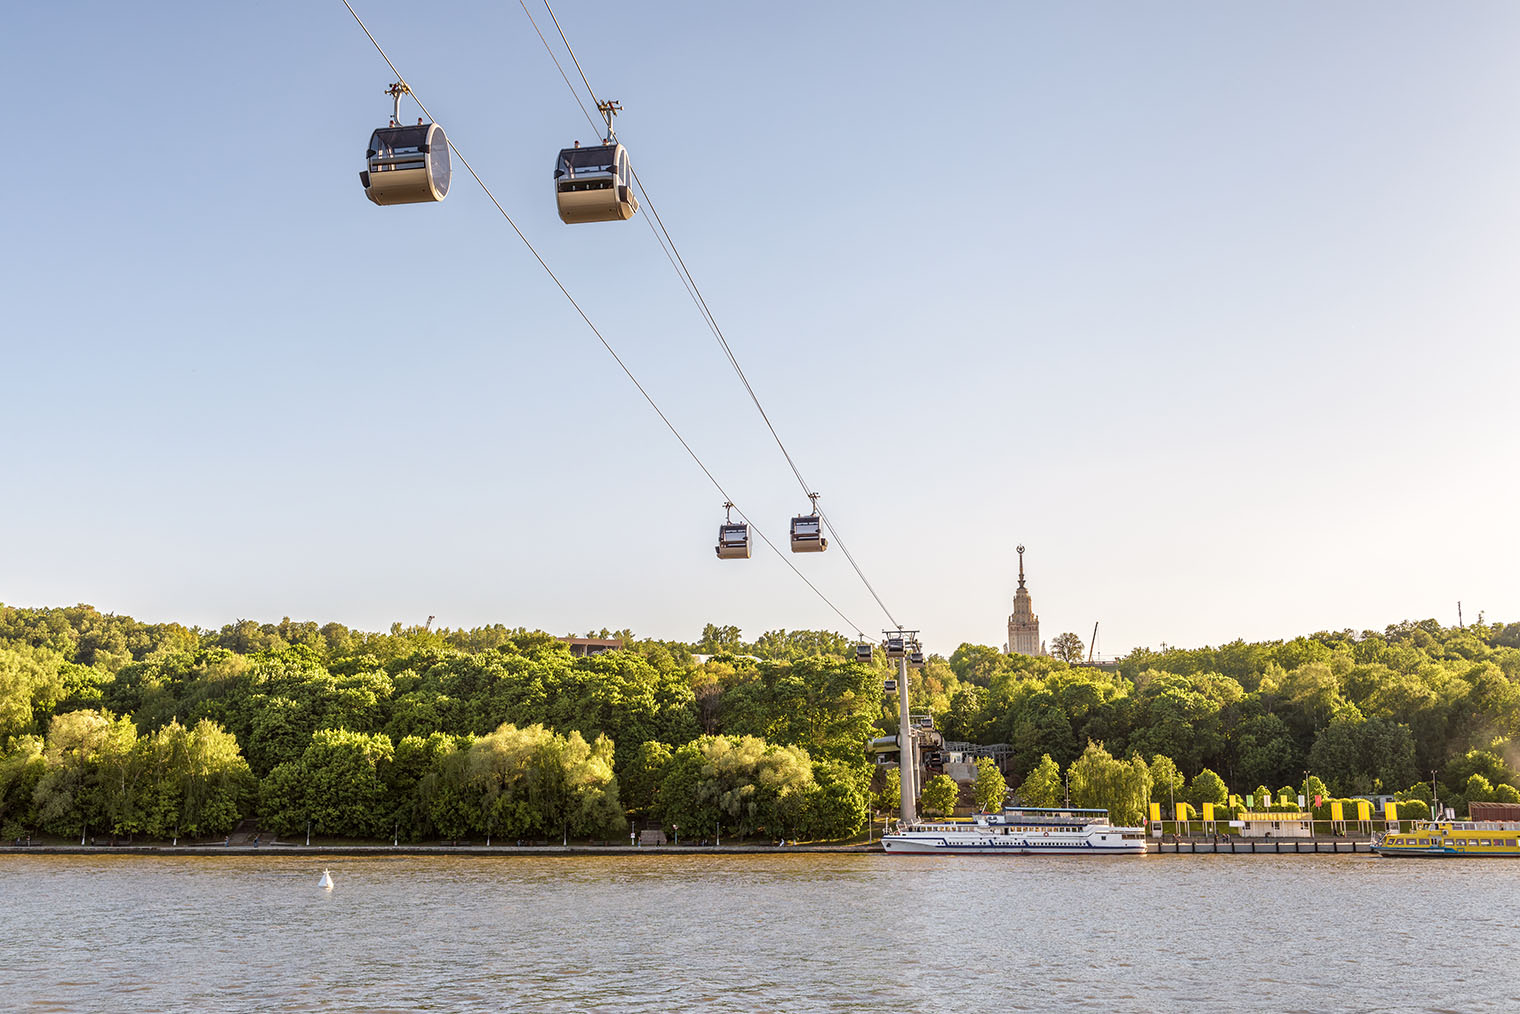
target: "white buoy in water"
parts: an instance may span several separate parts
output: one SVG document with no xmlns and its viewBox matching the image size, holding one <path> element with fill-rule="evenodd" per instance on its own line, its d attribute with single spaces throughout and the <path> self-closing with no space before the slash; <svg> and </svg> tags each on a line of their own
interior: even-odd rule
<svg viewBox="0 0 1520 1014">
<path fill-rule="evenodd" d="M 332 890 L 334 885 L 333 880 L 328 870 L 324 869 L 324 872 L 319 883 L 319 887 L 324 890 Z"/>
</svg>

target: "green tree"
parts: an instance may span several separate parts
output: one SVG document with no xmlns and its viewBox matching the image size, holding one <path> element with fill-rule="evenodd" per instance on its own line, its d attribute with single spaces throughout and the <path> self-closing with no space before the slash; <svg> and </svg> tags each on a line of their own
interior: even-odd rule
<svg viewBox="0 0 1520 1014">
<path fill-rule="evenodd" d="M 445 759 L 463 747 L 467 749 L 469 740 L 440 732 L 434 732 L 426 736 L 412 735 L 396 740 L 394 758 L 389 770 L 387 789 L 391 822 L 397 836 L 409 842 L 420 841 L 437 833 L 429 814 L 424 784 L 436 779 Z M 452 837 L 461 837 L 466 831 Z"/>
<path fill-rule="evenodd" d="M 13 839 L 20 836 L 35 824 L 35 809 L 33 798 L 37 785 L 46 771 L 43 737 L 34 735 L 23 735 L 10 738 L 8 750 L 0 754 L 0 838 Z"/>
<path fill-rule="evenodd" d="M 765 662 L 730 681 L 724 689 L 719 723 L 728 735 L 751 735 L 771 742 L 801 746 L 813 757 L 847 760 L 858 756 L 862 745 L 870 738 L 881 711 L 882 687 L 880 672 L 866 665 L 825 656 L 808 656 L 785 662 Z"/>
<path fill-rule="evenodd" d="M 1085 647 L 1081 638 L 1075 632 L 1065 632 L 1056 636 L 1051 643 L 1050 652 L 1053 656 L 1069 663 L 1083 661 Z"/>
<path fill-rule="evenodd" d="M 639 817 L 652 816 L 656 811 L 660 786 L 664 779 L 673 751 L 669 744 L 651 740 L 639 744 L 632 757 L 624 767 L 619 779 L 622 799 L 630 814 Z"/>
<path fill-rule="evenodd" d="M 1037 807 L 1052 807 L 1061 803 L 1064 795 L 1060 768 L 1049 754 L 1045 754 L 1017 790 L 1018 796 L 1023 805 Z"/>
<path fill-rule="evenodd" d="M 985 688 L 971 683 L 964 683 L 958 687 L 950 697 L 949 711 L 944 715 L 943 730 L 946 738 L 976 743 L 986 742 L 989 735 L 990 716 L 986 714 L 987 692 Z"/>
<path fill-rule="evenodd" d="M 394 809 L 386 805 L 389 770 L 395 748 L 386 734 L 365 734 L 339 729 L 322 729 L 312 734 L 310 743 L 297 761 L 278 765 L 260 786 L 260 813 L 265 824 L 281 834 L 297 834 L 309 823 L 312 833 L 356 838 L 390 836 Z"/>
<path fill-rule="evenodd" d="M 872 796 L 872 807 L 879 812 L 889 814 L 899 812 L 901 805 L 901 769 L 894 766 L 885 769 L 881 777 L 882 783 L 882 788 Z"/>
<path fill-rule="evenodd" d="M 1376 718 L 1360 721 L 1352 717 L 1337 717 L 1317 735 L 1309 755 L 1309 765 L 1325 777 L 1332 790 L 1344 795 L 1373 793 L 1387 787 L 1409 784 L 1415 776 L 1414 745 L 1408 728 L 1388 719 Z"/>
<path fill-rule="evenodd" d="M 1007 784 L 1003 775 L 992 758 L 982 757 L 977 760 L 977 777 L 974 788 L 974 795 L 980 811 L 1001 813 L 1007 794 Z"/>
<path fill-rule="evenodd" d="M 137 769 L 133 762 L 136 732 L 130 721 L 99 710 L 81 710 L 52 717 L 45 744 L 46 771 L 33 790 L 39 824 L 57 834 L 68 834 L 92 826 L 102 831 L 113 831 L 135 823 Z"/>
<path fill-rule="evenodd" d="M 203 719 L 190 729 L 173 722 L 138 742 L 149 768 L 148 785 L 145 795 L 143 831 L 156 837 L 171 837 L 225 834 L 235 826 L 254 796 L 257 783 L 240 752 L 235 738 L 210 720 Z"/>
<path fill-rule="evenodd" d="M 37 719 L 52 708 L 64 695 L 59 656 L 45 650 L 33 649 L 20 650 L 0 648 L 0 745 L 10 737 L 37 730 Z"/>
<path fill-rule="evenodd" d="M 869 778 L 871 773 L 868 765 L 847 763 L 833 760 L 824 760 L 813 763 L 813 786 L 807 791 L 799 828 L 800 834 L 811 840 L 838 840 L 857 834 L 866 820 Z"/>
<path fill-rule="evenodd" d="M 1229 795 L 1227 787 L 1222 778 L 1212 770 L 1205 768 L 1194 777 L 1187 793 L 1188 803 L 1201 809 L 1203 803 L 1211 803 L 1217 806 L 1227 805 Z M 1152 769 L 1154 774 L 1155 765 Z"/>
<path fill-rule="evenodd" d="M 1299 753 L 1289 727 L 1274 714 L 1260 714 L 1247 719 L 1238 726 L 1234 736 L 1234 749 L 1235 759 L 1233 776 L 1246 784 L 1253 782 L 1278 782 L 1290 776 L 1296 766 L 1301 768 Z"/>
<path fill-rule="evenodd" d="M 1468 778 L 1464 784 L 1462 792 L 1468 801 L 1492 801 L 1494 785 L 1484 775 L 1475 773 Z"/>
<path fill-rule="evenodd" d="M 707 829 L 721 827 L 728 833 L 742 836 L 762 829 L 768 834 L 794 838 L 813 781 L 811 760 L 803 749 L 769 744 L 757 737 L 705 736 L 675 749 L 660 794 L 660 808 L 666 824 L 679 824 L 693 834 L 705 834 Z"/>
<path fill-rule="evenodd" d="M 956 676 L 962 681 L 984 687 L 988 686 L 995 674 L 1005 666 L 1008 657 L 994 647 L 964 643 L 950 656 L 949 663 Z"/>
<path fill-rule="evenodd" d="M 1073 802 L 1076 806 L 1107 809 L 1113 822 L 1118 825 L 1138 825 L 1144 820 L 1151 789 L 1151 778 L 1148 767 L 1139 757 L 1133 757 L 1129 762 L 1117 760 L 1100 744 L 1089 742 L 1088 747 L 1069 771 Z"/>
<path fill-rule="evenodd" d="M 723 626 L 707 623 L 704 627 L 697 649 L 700 654 L 717 654 L 734 652 L 741 647 L 741 628 L 729 625 Z"/>
<path fill-rule="evenodd" d="M 928 779 L 921 792 L 920 800 L 925 812 L 947 817 L 953 812 L 958 798 L 959 788 L 955 781 L 947 775 L 941 774 Z"/>
<path fill-rule="evenodd" d="M 1170 806 L 1174 800 L 1186 801 L 1184 790 L 1185 779 L 1171 758 L 1158 754 L 1153 756 L 1149 767 L 1152 778 L 1152 785 L 1150 801 L 1163 803 Z"/>
</svg>

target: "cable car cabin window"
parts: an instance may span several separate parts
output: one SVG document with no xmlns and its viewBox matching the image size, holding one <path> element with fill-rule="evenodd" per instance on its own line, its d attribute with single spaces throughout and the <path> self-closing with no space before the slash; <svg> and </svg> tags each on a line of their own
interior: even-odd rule
<svg viewBox="0 0 1520 1014">
<path fill-rule="evenodd" d="M 555 179 L 595 173 L 613 174 L 617 167 L 616 158 L 617 146 L 598 146 L 594 147 L 565 149 L 561 151 L 555 172 Z M 626 164 L 626 154 L 622 160 Z"/>
<path fill-rule="evenodd" d="M 430 158 L 433 184 L 441 194 L 446 195 L 449 188 L 451 173 L 450 150 L 444 132 L 440 128 L 434 135 L 434 140 L 431 145 Z"/>
<path fill-rule="evenodd" d="M 408 155 L 417 155 L 419 165 L 423 160 L 422 156 L 427 153 L 427 138 L 431 125 L 376 129 L 372 135 L 370 146 L 371 158 L 390 158 Z M 378 166 L 377 169 L 388 169 L 394 166 Z"/>
</svg>

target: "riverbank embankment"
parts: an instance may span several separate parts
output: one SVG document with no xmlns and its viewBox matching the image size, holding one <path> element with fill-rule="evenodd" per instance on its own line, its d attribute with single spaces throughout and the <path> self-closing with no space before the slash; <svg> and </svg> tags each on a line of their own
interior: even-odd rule
<svg viewBox="0 0 1520 1014">
<path fill-rule="evenodd" d="M 775 855 L 793 853 L 832 854 L 881 853 L 880 843 L 775 845 L 771 844 L 634 846 L 622 845 L 424 845 L 306 844 L 277 842 L 262 844 L 154 844 L 84 845 L 64 844 L 0 845 L 0 855 L 285 856 L 293 855 L 371 857 L 400 856 L 490 856 L 494 857 L 603 856 Z M 1217 840 L 1187 839 L 1148 842 L 1149 855 L 1286 855 L 1371 854 L 1371 842 L 1341 838 L 1299 839 L 1248 839 L 1230 837 Z"/>
<path fill-rule="evenodd" d="M 677 855 L 711 855 L 880 852 L 880 845 L 778 845 L 762 844 L 672 846 L 512 845 L 418 845 L 300 844 L 272 843 L 259 845 L 79 845 L 45 844 L 0 846 L 0 855 L 30 855 L 239 856 L 341 855 L 346 856 L 532 856 Z"/>
</svg>

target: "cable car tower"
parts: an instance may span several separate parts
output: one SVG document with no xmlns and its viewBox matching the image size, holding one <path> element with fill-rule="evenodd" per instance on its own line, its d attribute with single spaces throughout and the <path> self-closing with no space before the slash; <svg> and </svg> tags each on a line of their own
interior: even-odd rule
<svg viewBox="0 0 1520 1014">
<path fill-rule="evenodd" d="M 917 645 L 917 630 L 883 630 L 883 652 L 889 658 L 896 658 L 898 665 L 897 687 L 899 710 L 900 823 L 905 826 L 916 822 L 916 802 L 918 794 L 918 773 L 916 736 L 911 722 L 908 679 L 909 657 L 913 646 Z"/>
</svg>

